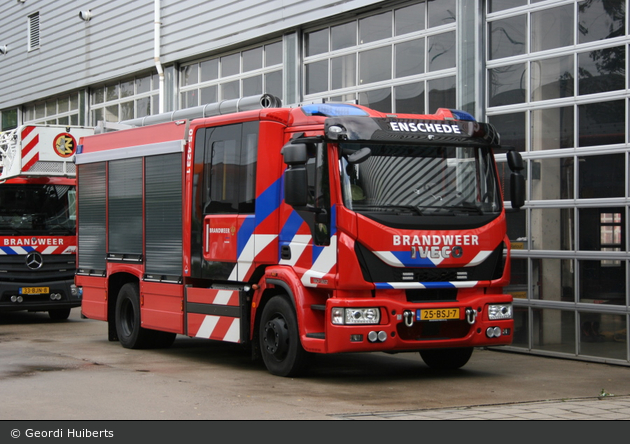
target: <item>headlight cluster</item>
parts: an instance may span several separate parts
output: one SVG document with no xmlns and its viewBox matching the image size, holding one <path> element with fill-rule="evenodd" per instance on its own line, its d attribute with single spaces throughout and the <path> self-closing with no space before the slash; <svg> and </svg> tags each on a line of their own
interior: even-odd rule
<svg viewBox="0 0 630 444">
<path fill-rule="evenodd" d="M 512 319 L 513 317 L 512 304 L 494 304 L 488 306 L 488 316 L 490 320 L 497 320 Z"/>
<path fill-rule="evenodd" d="M 380 310 L 377 308 L 350 308 L 334 307 L 332 310 L 332 323 L 338 325 L 361 324 L 365 325 L 370 324 L 378 324 L 380 321 Z"/>
</svg>

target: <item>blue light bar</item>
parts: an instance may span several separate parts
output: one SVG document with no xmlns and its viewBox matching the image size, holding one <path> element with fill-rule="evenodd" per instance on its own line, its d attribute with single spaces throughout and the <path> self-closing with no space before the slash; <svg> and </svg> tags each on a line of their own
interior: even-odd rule
<svg viewBox="0 0 630 444">
<path fill-rule="evenodd" d="M 368 116 L 368 113 L 361 109 L 349 104 L 331 103 L 326 104 L 314 104 L 306 105 L 301 107 L 302 111 L 308 116 L 336 117 L 343 116 Z"/>
<path fill-rule="evenodd" d="M 451 109 L 450 111 L 457 120 L 466 121 L 476 121 L 476 119 L 470 114 L 464 111 Z"/>
</svg>

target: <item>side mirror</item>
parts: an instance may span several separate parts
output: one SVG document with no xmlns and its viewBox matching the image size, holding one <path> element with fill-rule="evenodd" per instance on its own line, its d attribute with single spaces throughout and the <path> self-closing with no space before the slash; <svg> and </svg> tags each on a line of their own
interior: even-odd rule
<svg viewBox="0 0 630 444">
<path fill-rule="evenodd" d="M 307 144 L 301 143 L 296 144 L 292 144 L 288 143 L 281 149 L 281 153 L 283 157 L 284 162 L 288 165 L 295 165 L 300 164 L 304 165 L 308 159 L 308 149 Z"/>
<path fill-rule="evenodd" d="M 518 172 L 512 172 L 510 178 L 510 197 L 512 208 L 516 209 L 520 209 L 524 205 L 525 195 L 525 189 L 526 189 L 524 176 Z"/>
<path fill-rule="evenodd" d="M 514 150 L 509 150 L 506 155 L 509 169 L 515 172 L 522 171 L 524 168 L 523 160 L 521 154 Z"/>
<path fill-rule="evenodd" d="M 287 204 L 296 207 L 302 207 L 307 205 L 308 177 L 305 165 L 292 165 L 284 172 L 284 199 Z"/>
<path fill-rule="evenodd" d="M 297 144 L 288 144 L 283 147 L 281 151 L 284 161 L 288 166 L 284 174 L 284 199 L 287 204 L 296 207 L 307 206 L 308 184 L 308 176 L 306 167 L 306 163 L 308 159 L 308 149 L 306 144 L 299 143 Z"/>
</svg>

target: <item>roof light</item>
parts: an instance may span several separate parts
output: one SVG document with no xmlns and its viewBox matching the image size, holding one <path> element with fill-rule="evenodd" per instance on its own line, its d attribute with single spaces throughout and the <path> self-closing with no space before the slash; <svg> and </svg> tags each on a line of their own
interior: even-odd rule
<svg viewBox="0 0 630 444">
<path fill-rule="evenodd" d="M 476 119 L 470 114 L 464 111 L 451 109 L 450 110 L 454 117 L 455 116 L 457 120 L 468 121 L 476 121 Z"/>
<path fill-rule="evenodd" d="M 308 116 L 336 117 L 341 116 L 368 116 L 368 113 L 361 109 L 353 105 L 336 103 L 329 103 L 327 104 L 314 104 L 306 105 L 301 107 L 302 111 Z"/>
</svg>

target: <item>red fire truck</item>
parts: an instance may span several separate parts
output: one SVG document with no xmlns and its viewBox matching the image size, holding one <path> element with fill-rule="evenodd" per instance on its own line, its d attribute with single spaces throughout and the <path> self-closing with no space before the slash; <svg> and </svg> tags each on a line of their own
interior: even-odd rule
<svg viewBox="0 0 630 444">
<path fill-rule="evenodd" d="M 82 290 L 82 315 L 108 322 L 109 338 L 128 348 L 166 347 L 179 335 L 244 344 L 263 360 L 270 373 L 283 376 L 299 374 L 314 353 L 371 352 L 418 352 L 428 366 L 446 369 L 459 368 L 469 360 L 474 347 L 510 344 L 513 336 L 512 295 L 501 293 L 510 275 L 509 251 L 502 191 L 492 150 L 500 148 L 498 134 L 490 124 L 476 122 L 468 113 L 440 108 L 434 115 L 384 114 L 358 105 L 325 103 L 282 109 L 275 98 L 264 95 L 250 100 L 242 99 L 125 123 L 137 127 L 83 137 L 76 158 L 78 186 L 78 266 L 75 284 Z M 509 150 L 511 207 L 523 205 L 523 161 L 518 153 Z"/>
<path fill-rule="evenodd" d="M 77 127 L 38 125 L 25 125 L 0 134 L 0 312 L 15 311 L 47 311 L 52 319 L 61 320 L 68 318 L 71 308 L 80 306 L 80 299 L 74 283 L 76 242 L 76 214 L 75 167 L 73 159 L 80 137 L 94 133 L 93 129 Z"/>
</svg>

